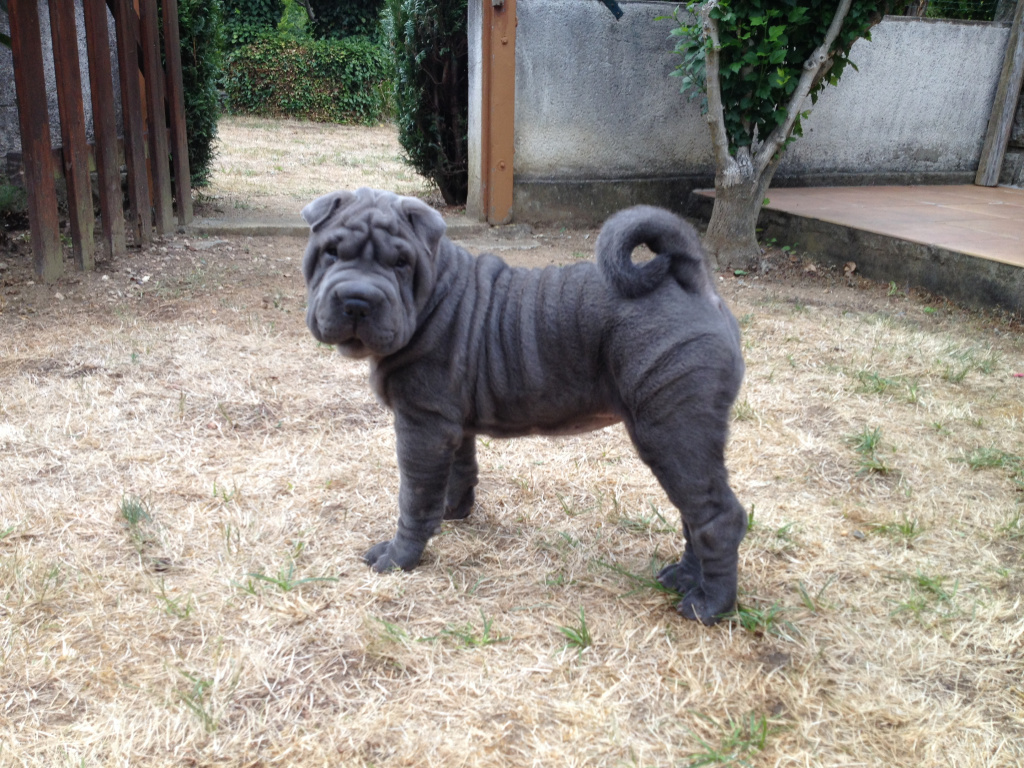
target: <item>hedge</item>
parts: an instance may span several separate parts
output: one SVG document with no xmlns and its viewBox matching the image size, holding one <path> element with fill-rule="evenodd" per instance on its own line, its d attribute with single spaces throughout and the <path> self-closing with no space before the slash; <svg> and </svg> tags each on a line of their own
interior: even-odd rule
<svg viewBox="0 0 1024 768">
<path fill-rule="evenodd" d="M 286 116 L 321 122 L 372 124 L 387 117 L 391 85 L 391 65 L 385 49 L 367 38 L 353 37 L 338 41 L 326 40 L 303 42 L 267 36 L 227 54 L 225 65 L 225 87 L 231 112 L 277 117 Z"/>
</svg>

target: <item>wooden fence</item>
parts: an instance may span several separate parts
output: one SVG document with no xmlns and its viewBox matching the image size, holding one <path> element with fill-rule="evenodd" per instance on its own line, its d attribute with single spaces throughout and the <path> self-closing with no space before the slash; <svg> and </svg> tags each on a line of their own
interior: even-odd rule
<svg viewBox="0 0 1024 768">
<path fill-rule="evenodd" d="M 166 53 L 166 67 L 161 64 L 161 42 L 157 0 L 48 0 L 61 131 L 60 146 L 54 150 L 50 134 L 38 0 L 9 0 L 8 6 L 22 152 L 35 271 L 44 282 L 55 282 L 64 270 L 55 181 L 62 175 L 66 182 L 73 257 L 77 268 L 87 270 L 95 268 L 96 234 L 90 174 L 94 168 L 98 181 L 102 246 L 108 258 L 124 253 L 128 238 L 138 246 L 174 228 L 175 206 L 178 224 L 192 221 L 192 208 L 181 71 L 177 0 L 163 0 L 163 48 Z M 94 144 L 87 144 L 74 6 L 81 4 L 83 10 L 94 128 Z M 122 111 L 122 139 L 118 139 L 112 58 L 117 65 Z M 112 57 L 106 8 L 110 9 L 116 28 L 116 57 Z M 126 168 L 129 205 L 124 211 L 120 168 Z"/>
</svg>

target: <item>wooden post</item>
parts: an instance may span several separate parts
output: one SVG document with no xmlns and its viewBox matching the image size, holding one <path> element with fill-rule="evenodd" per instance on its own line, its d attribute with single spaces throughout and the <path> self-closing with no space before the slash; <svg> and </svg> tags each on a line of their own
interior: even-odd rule
<svg viewBox="0 0 1024 768">
<path fill-rule="evenodd" d="M 103 237 L 107 258 L 113 258 L 126 253 L 125 228 L 117 144 L 116 119 L 105 0 L 83 0 L 92 102 L 96 167 L 98 180 Z"/>
<path fill-rule="evenodd" d="M 156 0 L 140 0 L 140 29 L 142 45 L 148 127 L 149 159 L 152 178 L 152 191 L 157 233 L 163 234 L 173 229 L 173 218 L 168 141 L 165 105 L 164 72 L 161 65 L 160 46 Z"/>
<path fill-rule="evenodd" d="M 52 0 L 49 4 L 56 82 L 62 141 L 63 169 L 66 183 L 73 254 L 76 266 L 83 271 L 95 269 L 94 218 L 82 95 L 82 88 L 74 4 Z"/>
<path fill-rule="evenodd" d="M 481 181 L 483 204 L 488 223 L 503 224 L 511 220 L 513 212 L 513 167 L 514 153 L 516 0 L 481 0 L 483 4 L 482 96 L 481 129 Z"/>
<path fill-rule="evenodd" d="M 25 180 L 35 272 L 46 283 L 54 282 L 63 274 L 63 255 L 60 238 L 51 143 L 47 105 L 37 0 L 9 0 L 8 11 Z"/>
<path fill-rule="evenodd" d="M 124 132 L 124 152 L 128 178 L 129 202 L 128 225 L 131 229 L 136 247 L 152 240 L 152 219 L 145 153 L 145 140 L 140 92 L 138 42 L 135 32 L 138 28 L 138 18 L 129 0 L 114 0 L 119 74 Z"/>
<path fill-rule="evenodd" d="M 167 97 L 170 119 L 171 141 L 178 223 L 183 225 L 191 222 L 193 217 L 193 207 L 191 195 L 190 170 L 184 104 L 181 63 L 177 0 L 163 0 L 163 20 L 166 67 Z"/>
<path fill-rule="evenodd" d="M 1018 0 L 1008 39 L 1004 61 L 987 130 L 975 183 L 984 186 L 997 186 L 1008 142 L 1012 129 L 1014 117 L 1024 78 L 1024 0 Z"/>
</svg>

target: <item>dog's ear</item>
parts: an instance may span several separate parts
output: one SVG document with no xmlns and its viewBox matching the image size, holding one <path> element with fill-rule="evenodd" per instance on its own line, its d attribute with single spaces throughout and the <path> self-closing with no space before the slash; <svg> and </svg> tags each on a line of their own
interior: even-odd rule
<svg viewBox="0 0 1024 768">
<path fill-rule="evenodd" d="M 302 217 L 311 228 L 315 232 L 335 213 L 341 208 L 346 206 L 356 199 L 356 195 L 347 191 L 336 191 L 320 197 L 314 200 L 304 207 L 301 212 Z"/>
<path fill-rule="evenodd" d="M 403 197 L 400 204 L 403 214 L 411 225 L 415 234 L 428 248 L 431 253 L 435 252 L 440 241 L 446 230 L 446 225 L 441 215 L 434 209 L 416 198 Z"/>
</svg>

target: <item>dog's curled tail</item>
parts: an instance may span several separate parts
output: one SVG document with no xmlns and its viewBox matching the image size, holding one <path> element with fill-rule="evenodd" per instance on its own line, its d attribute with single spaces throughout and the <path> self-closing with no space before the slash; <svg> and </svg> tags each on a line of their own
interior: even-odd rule
<svg viewBox="0 0 1024 768">
<path fill-rule="evenodd" d="M 670 274 L 685 290 L 712 298 L 717 295 L 706 264 L 703 248 L 693 227 L 676 215 L 662 208 L 642 205 L 622 210 L 610 217 L 602 227 L 596 246 L 597 262 L 604 276 L 621 295 L 630 299 L 641 297 L 656 289 Z M 633 249 L 642 244 L 646 245 L 656 254 L 651 260 L 638 265 L 632 258 Z"/>
</svg>

